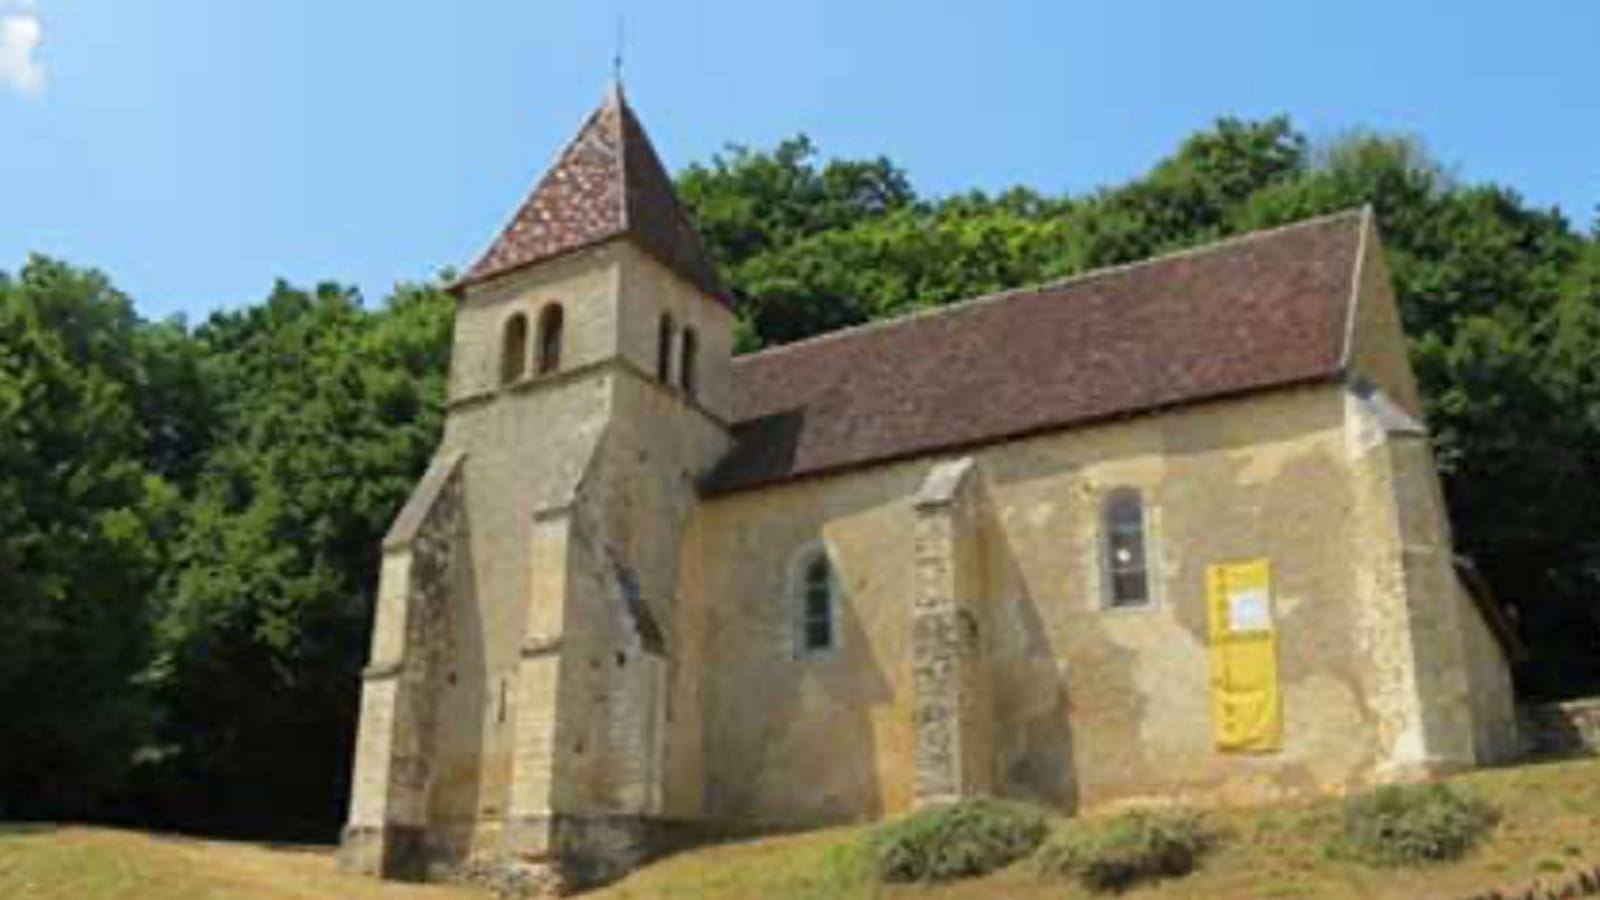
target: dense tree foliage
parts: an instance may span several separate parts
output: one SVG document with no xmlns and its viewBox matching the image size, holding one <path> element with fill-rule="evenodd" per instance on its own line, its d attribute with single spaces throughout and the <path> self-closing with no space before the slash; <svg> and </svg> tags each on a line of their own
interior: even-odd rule
<svg viewBox="0 0 1600 900">
<path fill-rule="evenodd" d="M 181 468 L 170 452 L 187 441 L 187 426 L 161 407 L 163 395 L 185 378 L 186 353 L 165 329 L 142 326 L 128 301 L 99 275 L 36 259 L 14 280 L 0 275 L 0 700 L 7 712 L 0 720 L 0 804 L 7 812 L 47 809 L 74 815 L 95 810 L 125 774 L 148 722 L 148 708 L 137 678 L 149 651 L 149 596 L 159 578 L 179 511 L 177 492 L 160 470 L 162 462 Z"/>
<path fill-rule="evenodd" d="M 261 304 L 212 316 L 199 326 L 143 321 L 101 274 L 36 257 L 13 277 L 0 273 L 0 704 L 0 816 L 131 817 L 158 824 L 329 837 L 341 818 L 382 533 L 424 465 L 439 430 L 452 301 L 436 285 L 406 286 L 370 309 L 347 287 L 277 285 Z M 1459 183 L 1410 139 L 1358 132 L 1315 147 L 1284 120 L 1226 121 L 1192 137 L 1140 179 L 1080 196 L 1049 196 L 1025 187 L 924 198 L 890 159 L 823 159 L 804 137 L 764 150 L 736 147 L 681 174 L 678 186 L 741 302 L 741 347 L 746 350 L 1364 204 L 1377 209 L 1446 479 L 1459 545 L 1481 561 L 1499 592 L 1521 609 L 1537 658 L 1519 674 L 1524 691 L 1551 696 L 1600 690 L 1600 220 L 1587 233 L 1500 186 Z"/>
<path fill-rule="evenodd" d="M 158 788 L 195 805 L 169 811 L 190 823 L 205 817 L 214 828 L 234 826 L 231 816 L 269 809 L 284 822 L 337 820 L 344 792 L 329 785 L 349 764 L 352 712 L 356 706 L 379 559 L 379 537 L 429 457 L 441 419 L 450 304 L 437 290 L 401 289 L 379 315 L 365 312 L 352 292 L 327 284 L 307 293 L 280 284 L 261 306 L 217 316 L 196 332 L 217 421 L 216 441 L 197 474 L 161 584 L 153 595 L 154 645 L 148 679 L 160 712 L 151 752 Z"/>
<path fill-rule="evenodd" d="M 378 539 L 436 441 L 448 355 L 449 299 L 436 288 L 401 288 L 379 311 L 366 311 L 350 291 L 330 285 L 304 292 L 280 284 L 262 305 L 214 316 L 199 329 L 141 322 L 102 276 L 34 258 L 16 280 L 0 278 L 0 699 L 10 712 L 0 723 L 0 814 L 130 815 L 158 824 L 321 833 L 339 814 L 378 558 Z"/>
</svg>

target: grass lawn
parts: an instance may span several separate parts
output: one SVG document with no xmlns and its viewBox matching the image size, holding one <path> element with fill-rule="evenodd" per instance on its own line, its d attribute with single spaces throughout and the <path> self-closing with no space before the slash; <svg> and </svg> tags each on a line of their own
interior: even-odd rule
<svg viewBox="0 0 1600 900">
<path fill-rule="evenodd" d="M 1478 772 L 1457 781 L 1499 808 L 1503 818 L 1486 843 L 1460 862 L 1418 869 L 1384 871 L 1327 859 L 1321 848 L 1339 824 L 1337 800 L 1212 814 L 1228 838 L 1191 876 L 1121 894 L 1130 900 L 1185 898 L 1454 898 L 1492 887 L 1522 885 L 1600 864 L 1600 760 L 1581 760 Z M 194 898 L 294 898 L 298 900 L 358 900 L 385 897 L 422 900 L 485 900 L 489 894 L 464 888 L 383 883 L 338 874 L 330 848 L 288 848 L 207 841 L 95 828 L 0 825 L 0 898 L 60 898 L 66 900 L 190 900 Z M 1022 900 L 1089 896 L 1067 883 L 1040 879 L 1027 860 L 988 877 L 941 887 L 877 887 L 864 846 L 865 827 L 842 828 L 715 846 L 669 857 L 590 897 L 600 900 L 672 898 L 710 900 L 806 900 L 868 898 L 891 900 Z M 1057 823 L 1058 828 L 1084 827 L 1085 820 Z"/>
<path fill-rule="evenodd" d="M 442 886 L 397 885 L 345 875 L 336 871 L 332 848 L 286 848 L 244 843 L 217 842 L 108 829 L 0 824 L 0 898 L 7 900 L 213 900 L 374 900 L 393 897 L 402 900 L 489 900 L 489 893 Z"/>
<path fill-rule="evenodd" d="M 1498 807 L 1504 817 L 1485 844 L 1459 862 L 1417 869 L 1383 870 L 1328 859 L 1321 847 L 1338 828 L 1340 811 L 1338 800 L 1262 809 L 1219 811 L 1211 816 L 1228 837 L 1192 876 L 1119 894 L 1126 900 L 1176 900 L 1180 898 L 1304 898 L 1322 900 L 1337 898 L 1455 898 L 1493 887 L 1528 884 L 1537 879 L 1555 880 L 1600 862 L 1600 760 L 1582 760 L 1476 772 L 1455 780 Z M 890 900 L 1023 900 L 1094 896 L 1067 882 L 1040 879 L 1027 859 L 988 877 L 937 887 L 878 887 L 871 877 L 871 861 L 861 847 L 866 828 L 845 828 L 715 847 L 666 859 L 595 895 L 595 900 L 795 898 L 884 898 Z"/>
</svg>

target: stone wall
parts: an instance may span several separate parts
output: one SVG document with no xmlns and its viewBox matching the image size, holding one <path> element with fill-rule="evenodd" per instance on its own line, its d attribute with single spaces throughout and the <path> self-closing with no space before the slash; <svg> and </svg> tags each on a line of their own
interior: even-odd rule
<svg viewBox="0 0 1600 900">
<path fill-rule="evenodd" d="M 556 830 L 565 821 L 650 821 L 698 814 L 698 740 L 679 740 L 697 715 L 671 715 L 674 694 L 689 688 L 676 640 L 686 630 L 679 574 L 697 503 L 695 484 L 726 448 L 724 427 L 708 406 L 725 405 L 731 315 L 625 243 L 489 284 L 457 314 L 457 396 L 447 427 L 445 445 L 470 449 L 468 506 L 475 522 L 473 599 L 456 608 L 456 628 L 467 650 L 438 756 L 451 778 L 438 783 L 429 828 L 440 859 L 578 860 L 585 836 L 610 834 L 605 829 Z M 568 308 L 562 372 L 485 389 L 482 379 L 498 371 L 482 359 L 498 349 L 490 339 L 509 310 L 535 311 L 552 300 Z M 696 327 L 700 340 L 700 396 L 654 378 L 654 327 L 662 310 Z M 597 836 L 586 870 L 611 852 Z M 693 787 L 679 786 L 675 773 L 696 778 Z"/>
<path fill-rule="evenodd" d="M 469 561 L 465 556 L 470 539 L 463 501 L 462 457 L 445 453 L 434 460 L 385 540 L 383 569 L 369 664 L 365 671 L 350 813 L 342 844 L 342 864 L 355 871 L 392 877 L 419 877 L 426 868 L 430 794 L 434 777 L 440 700 L 455 665 L 456 649 L 450 624 L 458 583 Z"/>
<path fill-rule="evenodd" d="M 698 340 L 695 402 L 716 419 L 726 421 L 731 413 L 731 375 L 734 313 L 719 302 L 710 301 L 693 286 L 648 255 L 628 246 L 621 247 L 620 281 L 622 304 L 619 316 L 619 354 L 642 373 L 656 373 L 659 317 L 663 311 L 672 315 L 677 333 L 670 360 L 673 384 L 679 383 L 683 329 L 693 328 Z"/>
<path fill-rule="evenodd" d="M 1001 772 L 1006 791 L 1059 805 L 1092 808 L 1136 802 L 1183 800 L 1255 802 L 1360 784 L 1375 764 L 1361 660 L 1354 654 L 1356 571 L 1368 548 L 1349 520 L 1356 503 L 1342 440 L 1344 421 L 1337 386 L 1286 391 L 1008 445 L 981 455 L 994 501 L 995 534 L 989 567 L 996 622 L 998 733 L 1004 737 Z M 1205 577 L 1209 566 L 1262 558 L 1270 563 L 1284 734 L 1281 752 L 1256 755 L 1229 754 L 1216 750 Z M 1145 607 L 1111 608 L 1104 561 L 1104 509 L 1113 490 L 1136 489 L 1144 500 L 1153 600 Z"/>
<path fill-rule="evenodd" d="M 1359 385 L 1347 395 L 1348 445 L 1352 476 L 1360 497 L 1354 523 L 1365 544 L 1363 563 L 1357 573 L 1358 647 L 1368 664 L 1362 672 L 1375 726 L 1373 737 L 1379 764 L 1378 775 L 1386 780 L 1426 777 L 1474 765 L 1477 753 L 1467 655 L 1468 623 L 1477 611 L 1466 601 L 1455 566 L 1426 430 L 1384 395 Z"/>
<path fill-rule="evenodd" d="M 364 755 L 387 762 L 358 766 L 357 776 L 404 789 L 358 792 L 351 819 L 353 834 L 370 822 L 403 829 L 409 852 L 439 871 L 501 859 L 574 855 L 588 830 L 552 832 L 563 816 L 586 820 L 663 816 L 670 802 L 688 816 L 699 812 L 698 739 L 668 742 L 668 693 L 681 691 L 692 708 L 697 692 L 668 648 L 669 633 L 679 632 L 679 572 L 695 512 L 697 480 L 726 448 L 724 427 L 712 408 L 726 409 L 732 315 L 626 242 L 611 242 L 471 287 L 456 312 L 449 413 L 435 468 L 448 461 L 449 479 L 425 478 L 396 531 L 451 514 L 455 537 L 447 561 L 435 561 L 426 527 L 411 544 L 390 548 L 363 715 Z M 655 325 L 662 310 L 695 327 L 699 340 L 699 396 L 654 379 Z M 531 371 L 540 311 L 553 302 L 564 308 L 561 366 L 551 374 Z M 501 338 L 512 315 L 529 321 L 530 366 L 522 377 L 502 384 Z M 697 780 L 667 796 L 669 743 L 674 744 L 673 771 Z M 404 648 L 405 665 L 386 668 L 390 644 Z M 699 717 L 689 708 L 673 728 L 695 727 Z M 425 634 L 413 627 L 423 609 L 430 624 Z M 412 684 L 426 672 L 426 689 Z"/>
<path fill-rule="evenodd" d="M 947 462 L 911 460 L 709 500 L 702 514 L 700 591 L 709 604 L 703 705 L 708 817 L 796 825 L 873 817 L 908 809 L 919 794 L 925 718 L 918 687 L 966 665 L 955 651 L 924 673 L 917 647 L 927 605 L 968 592 L 978 609 L 995 789 L 1067 809 L 1189 798 L 1249 802 L 1360 787 L 1402 773 L 1391 762 L 1439 758 L 1470 765 L 1506 734 L 1506 662 L 1456 582 L 1424 439 L 1393 463 L 1390 433 L 1348 407 L 1348 389 L 1334 384 L 1282 391 L 969 450 L 985 498 L 972 509 L 974 542 L 959 517 L 918 509 L 918 493 Z M 1215 750 L 1204 579 L 1207 566 L 1256 558 L 1271 561 L 1285 738 L 1281 752 L 1242 756 Z M 1139 489 L 1145 500 L 1155 602 L 1143 609 L 1107 609 L 1100 536 L 1104 498 L 1122 486 Z M 798 660 L 793 652 L 794 589 L 785 579 L 795 552 L 821 537 L 844 585 L 840 646 L 827 658 Z M 979 587 L 958 591 L 949 564 L 966 545 L 978 548 Z M 1373 452 L 1384 461 L 1365 481 L 1356 474 Z"/>
<path fill-rule="evenodd" d="M 1600 752 L 1600 698 L 1587 698 L 1563 702 L 1540 704 L 1525 704 L 1517 709 L 1524 751 L 1537 756 L 1591 755 Z"/>
<path fill-rule="evenodd" d="M 1344 455 L 1341 392 L 1332 386 L 1203 407 L 983 448 L 971 454 L 985 475 L 987 500 L 979 510 L 988 661 L 996 785 L 1003 791 L 1072 809 L 1149 796 L 1207 794 L 1251 799 L 1347 785 L 1371 773 L 1374 751 L 1359 659 L 1352 655 L 1354 572 L 1363 547 L 1348 525 L 1353 497 Z M 917 526 L 913 498 L 934 462 L 914 461 L 713 500 L 704 513 L 704 592 L 712 604 L 706 677 L 707 811 L 715 818 L 764 819 L 793 824 L 879 816 L 911 806 L 916 765 L 913 621 Z M 1204 586 L 1206 565 L 1262 556 L 1274 562 L 1287 714 L 1286 751 L 1267 758 L 1228 757 L 1213 750 Z M 1148 500 L 1156 602 L 1144 610 L 1105 610 L 1098 535 L 1103 497 L 1122 485 L 1138 487 Z M 820 536 L 827 542 L 844 588 L 840 647 L 826 660 L 796 659 L 792 653 L 793 591 L 783 580 L 792 554 Z"/>
<path fill-rule="evenodd" d="M 516 736 L 523 725 L 532 726 L 554 714 L 550 707 L 524 708 L 523 646 L 533 620 L 545 611 L 560 615 L 549 595 L 535 596 L 539 581 L 550 578 L 561 587 L 564 560 L 543 560 L 535 567 L 536 511 L 570 504 L 604 437 L 616 374 L 605 371 L 531 379 L 498 389 L 488 397 L 452 408 L 441 452 L 464 452 L 464 501 L 472 526 L 467 561 L 450 606 L 450 633 L 457 649 L 455 662 L 441 696 L 428 819 L 432 828 L 451 839 L 437 844 L 441 853 L 459 857 L 498 849 L 512 797 Z"/>
<path fill-rule="evenodd" d="M 912 498 L 923 478 L 924 463 L 887 466 L 863 476 L 801 482 L 710 501 L 699 514 L 699 581 L 685 584 L 684 594 L 701 598 L 705 665 L 698 671 L 704 816 L 713 820 L 793 826 L 873 818 L 911 808 L 914 759 L 911 599 L 914 588 Z M 833 650 L 816 656 L 796 653 L 796 589 L 790 578 L 799 552 L 812 550 L 820 540 L 827 547 L 840 592 Z"/>
<path fill-rule="evenodd" d="M 458 304 L 454 324 L 449 393 L 452 403 L 493 394 L 500 386 L 501 342 L 506 322 L 514 315 L 524 315 L 528 329 L 529 362 L 533 360 L 540 311 L 549 303 L 559 303 L 564 311 L 561 369 L 570 371 L 612 359 L 618 351 L 618 305 L 615 299 L 621 275 L 622 246 L 615 242 L 587 249 L 474 286 Z"/>
<path fill-rule="evenodd" d="M 915 735 L 914 795 L 917 805 L 947 802 L 994 792 L 994 728 L 990 683 L 992 668 L 986 645 L 990 625 L 983 601 L 985 590 L 980 543 L 982 489 L 975 462 L 967 458 L 935 466 L 917 494 L 913 553 L 916 572 L 912 619 L 913 715 Z"/>
</svg>

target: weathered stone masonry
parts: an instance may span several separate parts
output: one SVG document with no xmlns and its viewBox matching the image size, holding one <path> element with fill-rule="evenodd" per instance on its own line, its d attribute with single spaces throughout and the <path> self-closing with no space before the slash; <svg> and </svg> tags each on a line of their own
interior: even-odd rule
<svg viewBox="0 0 1600 900">
<path fill-rule="evenodd" d="M 344 864 L 358 872 L 389 877 L 415 877 L 425 873 L 428 797 L 438 694 L 452 664 L 452 640 L 448 625 L 450 604 L 462 602 L 460 558 L 469 545 L 460 477 L 460 454 L 438 456 L 384 541 L 382 589 L 370 663 L 365 671 L 351 812 L 343 843 Z"/>
<path fill-rule="evenodd" d="M 1453 548 L 1415 383 L 1371 212 L 1337 215 L 1033 289 L 997 295 L 735 358 L 732 302 L 620 90 L 593 114 L 491 248 L 458 286 L 448 415 L 439 451 L 386 538 L 342 862 L 386 878 L 499 873 L 512 880 L 580 886 L 610 880 L 696 833 L 865 820 L 986 793 L 1025 799 L 1067 812 L 1148 802 L 1258 802 L 1360 787 L 1500 760 L 1518 748 L 1507 662 L 1516 637 Z M 1240 561 L 1267 562 L 1282 736 L 1269 753 L 1226 752 L 1214 726 L 1207 570 Z M 1112 560 L 1136 545 L 1141 589 L 1112 604 Z M 826 638 L 812 647 L 813 585 L 826 583 Z M 1110 498 L 1138 497 L 1138 522 L 1109 528 Z M 828 580 L 800 582 L 820 558 Z"/>
<path fill-rule="evenodd" d="M 964 459 L 934 466 L 916 499 L 916 532 L 914 541 L 917 593 L 914 600 L 912 653 L 915 678 L 914 718 L 916 733 L 915 796 L 919 805 L 951 801 L 994 792 L 994 759 L 989 745 L 994 730 L 989 701 L 988 660 L 984 645 L 987 628 L 981 600 L 984 585 L 977 504 L 982 502 L 973 460 Z"/>
</svg>

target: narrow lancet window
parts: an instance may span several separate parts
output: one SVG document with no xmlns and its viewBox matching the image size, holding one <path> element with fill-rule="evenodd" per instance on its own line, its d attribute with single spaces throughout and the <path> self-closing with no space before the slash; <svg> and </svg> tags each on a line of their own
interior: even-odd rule
<svg viewBox="0 0 1600 900">
<path fill-rule="evenodd" d="M 819 547 L 805 552 L 799 565 L 795 584 L 798 607 L 798 656 L 805 658 L 824 654 L 832 650 L 836 643 L 835 615 L 837 602 L 835 577 L 825 550 Z"/>
<path fill-rule="evenodd" d="M 520 378 L 525 374 L 527 365 L 527 336 L 527 317 L 520 313 L 516 313 L 504 325 L 501 353 L 500 380 L 502 384 L 508 384 Z"/>
<path fill-rule="evenodd" d="M 680 365 L 680 384 L 685 393 L 692 397 L 696 395 L 697 389 L 697 369 L 698 337 L 694 328 L 686 327 L 683 332 Z"/>
<path fill-rule="evenodd" d="M 544 307 L 539 318 L 537 371 L 540 375 L 553 373 L 560 369 L 563 341 L 563 310 L 559 304 L 551 303 Z"/>
<path fill-rule="evenodd" d="M 1104 570 L 1107 582 L 1107 605 L 1113 608 L 1144 607 L 1151 602 L 1150 576 L 1147 552 L 1146 519 L 1142 497 L 1137 490 L 1123 488 L 1112 492 L 1107 499 L 1104 514 Z"/>
<path fill-rule="evenodd" d="M 670 383 L 671 377 L 671 356 L 675 333 L 674 323 L 670 313 L 663 313 L 660 318 L 658 329 L 658 339 L 657 378 L 664 384 Z"/>
</svg>

